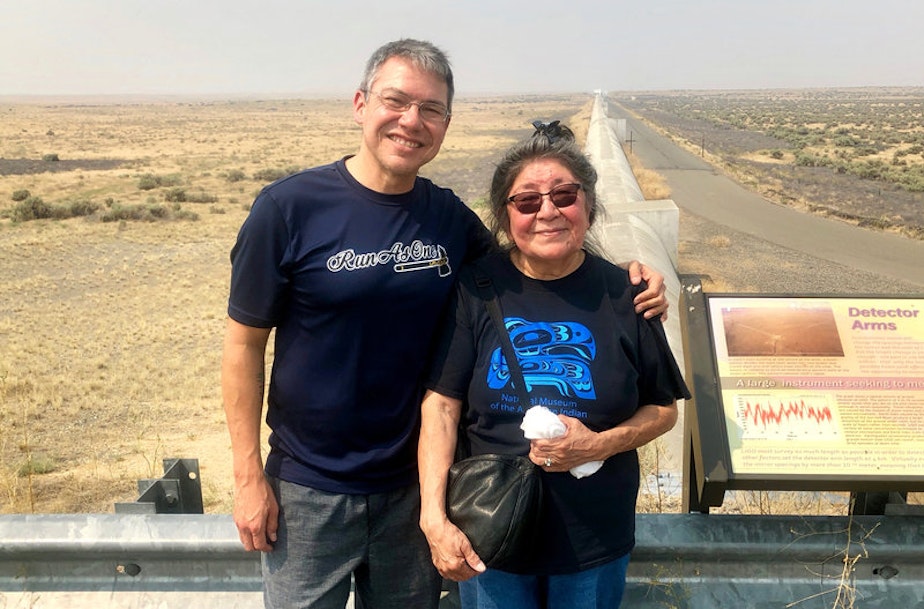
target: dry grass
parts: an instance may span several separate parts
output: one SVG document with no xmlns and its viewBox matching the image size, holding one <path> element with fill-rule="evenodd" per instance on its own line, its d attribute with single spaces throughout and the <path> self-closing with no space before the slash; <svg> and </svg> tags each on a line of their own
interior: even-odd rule
<svg viewBox="0 0 924 609">
<path fill-rule="evenodd" d="M 84 169 L 16 175 L 0 172 L 0 213 L 13 205 L 12 192 L 26 189 L 52 203 L 81 199 L 138 204 L 164 201 L 166 187 L 142 192 L 137 186 L 143 175 L 175 176 L 186 189 L 214 194 L 219 200 L 211 204 L 182 204 L 183 209 L 198 213 L 199 221 L 101 223 L 97 218 L 15 223 L 0 218 L 0 512 L 110 512 L 114 502 L 134 500 L 137 479 L 160 476 L 163 457 L 198 457 L 207 512 L 230 512 L 230 453 L 220 401 L 219 364 L 229 273 L 228 252 L 252 199 L 263 183 L 251 176 L 261 170 L 313 166 L 353 152 L 359 137 L 346 100 L 280 100 L 197 103 L 0 105 L 0 159 L 35 158 L 54 152 L 63 160 L 121 160 L 117 169 Z M 505 148 L 533 131 L 529 121 L 563 119 L 583 142 L 592 106 L 586 95 L 506 100 L 490 98 L 459 100 L 441 155 L 423 172 L 475 204 L 484 195 L 496 159 Z M 669 487 L 653 484 L 642 495 L 645 511 L 678 511 L 679 501 Z M 773 497 L 740 493 L 730 511 L 784 513 Z M 643 454 L 643 466 L 656 476 L 665 447 L 658 442 Z M 798 498 L 794 510 L 823 510 L 818 498 Z M 706 289 L 719 292 L 733 287 L 707 284 Z M 230 182 L 234 170 L 246 176 Z M 721 235 L 710 245 L 723 248 Z"/>
<path fill-rule="evenodd" d="M 638 159 L 632 152 L 626 151 L 626 156 L 634 175 L 643 195 L 646 200 L 663 200 L 670 199 L 671 194 L 671 190 L 664 177 L 655 171 L 644 167 Z"/>
<path fill-rule="evenodd" d="M 206 511 L 225 513 L 231 510 L 230 450 L 220 401 L 219 366 L 230 267 L 228 255 L 237 231 L 263 181 L 252 177 L 260 171 L 309 167 L 353 153 L 360 137 L 347 100 L 255 100 L 231 102 L 3 105 L 0 126 L 0 512 L 111 512 L 113 502 L 134 500 L 137 479 L 161 476 L 163 457 L 199 458 Z M 505 100 L 491 98 L 459 100 L 440 157 L 423 172 L 471 201 L 483 194 L 500 151 L 531 132 L 530 120 L 570 119 L 588 103 L 587 95 Z M 145 175 L 162 176 L 191 192 L 203 192 L 218 198 L 210 204 L 181 203 L 178 207 L 198 215 L 198 221 L 102 222 L 96 217 L 15 223 L 2 215 L 14 205 L 11 194 L 24 188 L 52 205 L 78 200 L 127 205 L 164 204 L 168 187 L 140 190 L 139 181 Z M 27 159 L 48 172 L 19 174 L 9 173 L 15 159 Z M 90 169 L 90 161 L 120 160 L 116 168 Z M 50 152 L 59 155 L 60 165 L 35 163 Z M 63 166 L 72 161 L 84 162 L 83 170 Z"/>
<path fill-rule="evenodd" d="M 197 456 L 204 461 L 205 480 L 214 480 L 223 459 L 205 453 L 210 443 L 199 442 L 224 423 L 216 404 L 218 353 L 223 320 L 227 249 L 244 211 L 208 217 L 214 222 L 199 223 L 103 225 L 80 220 L 38 223 L 6 228 L 0 235 L 0 287 L 5 339 L 0 347 L 0 416 L 2 420 L 0 464 L 6 481 L 7 511 L 101 511 L 114 495 L 130 501 L 135 479 L 161 475 L 160 458 L 172 456 Z M 38 456 L 55 464 L 53 471 L 24 480 L 8 474 Z"/>
</svg>

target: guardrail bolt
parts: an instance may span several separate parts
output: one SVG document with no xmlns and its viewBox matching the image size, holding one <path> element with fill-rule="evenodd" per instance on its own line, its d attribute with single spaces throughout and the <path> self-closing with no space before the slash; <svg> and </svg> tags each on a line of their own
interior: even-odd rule
<svg viewBox="0 0 924 609">
<path fill-rule="evenodd" d="M 128 575 L 133 577 L 138 575 L 142 571 L 141 567 L 137 564 L 133 563 L 128 563 L 124 564 L 119 564 L 116 568 L 117 573 L 122 574 Z"/>
<path fill-rule="evenodd" d="M 884 579 L 888 580 L 895 576 L 899 573 L 898 569 L 890 565 L 886 565 L 878 568 L 874 568 L 872 572 L 874 575 L 878 575 Z"/>
</svg>

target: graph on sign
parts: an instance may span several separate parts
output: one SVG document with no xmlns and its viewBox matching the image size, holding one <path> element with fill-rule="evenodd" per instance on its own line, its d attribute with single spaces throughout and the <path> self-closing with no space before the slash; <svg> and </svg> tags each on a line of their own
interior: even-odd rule
<svg viewBox="0 0 924 609">
<path fill-rule="evenodd" d="M 810 395 L 801 395 L 785 397 L 780 396 L 739 394 L 735 398 L 736 419 L 743 440 L 805 440 L 818 441 L 842 439 L 836 408 L 826 396 Z"/>
</svg>

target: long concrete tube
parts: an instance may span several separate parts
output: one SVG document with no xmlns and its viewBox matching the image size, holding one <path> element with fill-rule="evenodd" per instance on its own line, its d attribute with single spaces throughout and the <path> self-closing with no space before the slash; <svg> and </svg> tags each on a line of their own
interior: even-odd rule
<svg viewBox="0 0 924 609">
<path fill-rule="evenodd" d="M 635 259 L 659 271 L 665 278 L 666 292 L 670 305 L 668 318 L 664 325 L 668 341 L 681 369 L 685 370 L 679 310 L 681 288 L 677 270 L 679 231 L 679 210 L 672 200 L 645 200 L 617 135 L 620 124 L 608 116 L 608 104 L 604 93 L 598 92 L 595 96 L 585 147 L 585 151 L 598 173 L 597 196 L 601 210 L 590 236 L 603 253 L 613 262 L 620 263 Z M 664 436 L 661 445 L 664 449 L 660 462 L 661 472 L 679 478 L 682 467 L 682 435 L 683 425 L 681 408 L 681 418 L 673 430 Z"/>
</svg>

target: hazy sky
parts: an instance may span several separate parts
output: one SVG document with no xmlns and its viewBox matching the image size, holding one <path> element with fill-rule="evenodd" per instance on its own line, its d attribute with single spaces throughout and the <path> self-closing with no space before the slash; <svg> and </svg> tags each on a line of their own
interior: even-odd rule
<svg viewBox="0 0 924 609">
<path fill-rule="evenodd" d="M 487 0 L 0 0 L 0 95 L 99 94 L 277 94 L 350 96 L 357 84 L 366 58 L 380 43 L 400 37 L 426 38 L 447 50 L 455 70 L 458 94 L 576 92 L 600 88 L 613 90 L 768 88 L 893 85 L 924 85 L 924 1 L 915 0 Z"/>
</svg>

